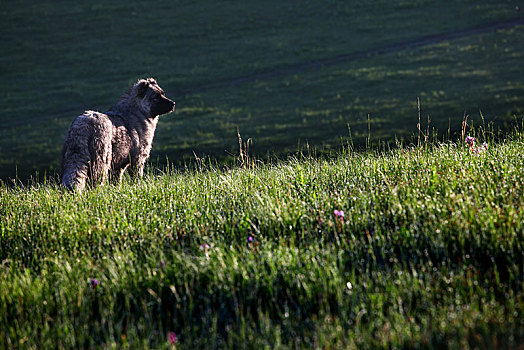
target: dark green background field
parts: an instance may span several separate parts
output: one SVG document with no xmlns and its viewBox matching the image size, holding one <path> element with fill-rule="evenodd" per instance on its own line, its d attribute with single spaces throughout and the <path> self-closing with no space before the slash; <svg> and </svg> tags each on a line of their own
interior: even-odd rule
<svg viewBox="0 0 524 350">
<path fill-rule="evenodd" d="M 56 173 L 63 137 L 73 118 L 86 109 L 107 110 L 137 78 L 153 76 L 177 103 L 176 113 L 161 119 L 151 157 L 164 162 L 166 156 L 177 165 L 195 157 L 208 155 L 219 161 L 238 151 L 237 128 L 245 139 L 253 138 L 252 150 L 261 156 L 294 152 L 306 142 L 319 149 L 337 148 L 349 138 L 348 123 L 356 146 L 364 143 L 370 127 L 372 141 L 409 139 L 417 129 L 417 97 L 421 100 L 423 121 L 430 115 L 431 123 L 442 134 L 459 129 L 464 114 L 470 114 L 470 120 L 479 123 L 481 112 L 486 121 L 502 127 L 522 117 L 524 108 L 524 28 L 523 11 L 517 11 L 518 1 L 381 1 L 370 2 L 343 1 L 267 1 L 261 2 L 203 1 L 149 2 L 125 1 L 72 3 L 65 1 L 11 1 L 0 4 L 0 178 L 17 177 L 23 179 L 36 172 Z M 443 38 L 421 46 L 420 38 L 455 32 L 455 37 Z M 513 21 L 517 23 L 498 30 L 490 25 Z M 486 28 L 472 33 L 463 31 L 469 28 Z"/>
</svg>

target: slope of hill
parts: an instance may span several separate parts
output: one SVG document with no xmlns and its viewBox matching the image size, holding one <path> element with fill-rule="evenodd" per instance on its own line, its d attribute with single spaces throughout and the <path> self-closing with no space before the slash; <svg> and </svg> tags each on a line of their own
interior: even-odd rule
<svg viewBox="0 0 524 350">
<path fill-rule="evenodd" d="M 172 170 L 134 182 L 128 180 L 119 186 L 105 185 L 78 195 L 62 192 L 53 184 L 0 189 L 0 348 L 82 348 L 91 347 L 168 348 L 176 333 L 177 347 L 288 348 L 330 347 L 337 348 L 515 348 L 524 342 L 523 298 L 524 186 L 524 137 L 520 132 L 499 145 L 492 143 L 489 133 L 479 133 L 475 147 L 464 143 L 449 143 L 383 152 L 354 153 L 350 149 L 328 161 L 304 157 L 268 166 L 244 158 L 244 167 L 220 170 L 206 167 L 181 173 Z M 480 145 L 488 137 L 488 146 Z"/>
</svg>

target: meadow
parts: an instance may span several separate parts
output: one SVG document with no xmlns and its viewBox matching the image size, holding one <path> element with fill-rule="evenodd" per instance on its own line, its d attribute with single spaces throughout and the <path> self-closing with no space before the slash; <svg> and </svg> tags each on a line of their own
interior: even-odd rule
<svg viewBox="0 0 524 350">
<path fill-rule="evenodd" d="M 524 19 L 516 1 L 308 1 L 158 1 L 154 3 L 132 0 L 82 2 L 18 0 L 0 3 L 0 330 L 0 349 L 93 348 L 416 348 L 433 349 L 520 348 L 524 342 L 524 146 L 524 75 Z M 175 113 L 160 119 L 147 176 L 139 181 L 127 178 L 120 185 L 105 184 L 78 195 L 61 190 L 55 174 L 65 133 L 74 117 L 87 109 L 106 111 L 138 78 L 153 76 L 177 104 Z"/>
<path fill-rule="evenodd" d="M 524 343 L 523 294 L 524 134 L 519 131 L 497 137 L 483 129 L 446 142 L 417 140 L 409 147 L 356 150 L 350 145 L 328 157 L 315 158 L 306 154 L 269 164 L 250 156 L 246 149 L 237 154 L 237 165 L 230 167 L 201 163 L 182 171 L 171 166 L 153 170 L 142 180 L 127 179 L 120 185 L 103 185 L 79 195 L 62 191 L 52 179 L 26 186 L 0 187 L 0 348 L 306 348 L 517 348 Z"/>
<path fill-rule="evenodd" d="M 245 139 L 253 139 L 253 150 L 261 159 L 269 155 L 286 156 L 300 150 L 307 144 L 321 152 L 340 150 L 349 138 L 348 124 L 354 146 L 364 148 L 370 126 L 372 143 L 408 140 L 416 130 L 418 97 L 421 102 L 423 118 L 443 136 L 456 134 L 465 113 L 474 123 L 491 122 L 508 131 L 514 118 L 523 116 L 524 83 L 522 73 L 524 30 L 522 14 L 514 1 L 400 1 L 267 1 L 263 2 L 159 1 L 153 5 L 134 0 L 75 4 L 66 2 L 21 0 L 2 3 L 0 7 L 0 43 L 0 178 L 9 183 L 14 179 L 25 181 L 36 173 L 52 175 L 56 172 L 64 136 L 72 120 L 86 109 L 106 110 L 140 77 L 155 76 L 170 97 L 177 101 L 177 112 L 161 119 L 153 149 L 153 159 L 165 164 L 167 158 L 181 168 L 195 155 L 225 162 L 236 151 L 238 129 Z M 445 40 L 429 40 L 424 46 L 412 44 L 443 35 Z M 493 27 L 493 23 L 513 23 L 509 26 Z"/>
</svg>

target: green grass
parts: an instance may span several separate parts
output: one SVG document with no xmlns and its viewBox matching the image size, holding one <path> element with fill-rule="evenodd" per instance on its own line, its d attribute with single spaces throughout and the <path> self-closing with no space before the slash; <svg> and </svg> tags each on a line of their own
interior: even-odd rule
<svg viewBox="0 0 524 350">
<path fill-rule="evenodd" d="M 480 132 L 476 140 L 489 142 L 488 150 L 477 155 L 461 142 L 429 143 L 416 147 L 358 153 L 349 148 L 325 160 L 303 156 L 271 164 L 244 160 L 244 166 L 219 169 L 209 165 L 181 172 L 170 168 L 135 182 L 128 179 L 118 186 L 104 185 L 79 195 L 63 192 L 52 182 L 0 189 L 0 348 L 73 348 L 90 347 L 169 348 L 167 333 L 175 331 L 179 340 L 176 347 L 291 348 L 504 348 L 517 347 L 524 342 L 523 323 L 524 137 L 520 131 L 495 144 L 490 133 Z M 88 283 L 94 277 L 101 282 L 94 290 Z M 344 210 L 343 221 L 334 216 L 334 210 Z"/>
<path fill-rule="evenodd" d="M 523 54 L 524 26 L 482 33 L 434 44 L 327 66 L 318 70 L 293 71 L 293 67 L 312 61 L 369 51 L 424 37 L 522 17 L 512 1 L 381 1 L 367 2 L 347 1 L 243 2 L 187 1 L 146 3 L 137 1 L 90 2 L 83 4 L 63 2 L 22 0 L 1 4 L 0 13 L 2 51 L 0 57 L 0 178 L 27 178 L 36 172 L 52 174 L 56 171 L 64 136 L 73 118 L 87 109 L 107 110 L 136 79 L 153 75 L 177 103 L 176 113 L 161 120 L 153 149 L 153 158 L 163 161 L 167 157 L 181 166 L 196 154 L 222 160 L 235 151 L 237 127 L 245 137 L 254 139 L 254 150 L 262 159 L 267 153 L 281 155 L 296 152 L 300 145 L 307 144 L 321 150 L 340 149 L 341 139 L 347 140 L 349 123 L 355 146 L 364 144 L 368 128 L 368 116 L 373 131 L 373 142 L 410 138 L 416 124 L 416 97 L 421 99 L 424 121 L 429 114 L 432 126 L 445 135 L 450 125 L 459 125 L 465 112 L 477 123 L 481 111 L 487 121 L 504 128 L 516 117 L 522 118 L 524 90 L 521 69 Z M 232 84 L 237 78 L 270 72 L 281 72 L 273 79 L 260 74 L 258 80 Z"/>
</svg>

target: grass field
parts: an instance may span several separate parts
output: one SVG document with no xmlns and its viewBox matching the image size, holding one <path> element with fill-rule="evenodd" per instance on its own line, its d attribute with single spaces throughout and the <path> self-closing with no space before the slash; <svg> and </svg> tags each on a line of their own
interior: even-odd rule
<svg viewBox="0 0 524 350">
<path fill-rule="evenodd" d="M 268 1 L 159 1 L 153 3 L 128 0 L 82 2 L 21 0 L 0 3 L 0 319 L 0 348 L 428 348 L 520 348 L 524 343 L 524 132 L 524 45 L 524 20 L 515 1 Z M 61 191 L 55 177 L 62 141 L 73 118 L 86 109 L 107 110 L 134 81 L 152 75 L 177 103 L 176 112 L 160 120 L 147 177 L 138 181 L 127 178 L 121 185 L 103 185 L 79 195 Z M 466 135 L 474 136 L 477 149 L 465 142 Z M 243 152 L 239 152 L 238 133 L 242 135 Z"/>
<path fill-rule="evenodd" d="M 418 47 L 409 47 L 327 65 L 313 69 L 302 69 L 312 62 L 332 62 L 334 58 L 376 52 L 400 43 L 409 43 L 423 38 L 523 18 L 513 1 L 418 1 L 330 2 L 300 1 L 233 2 L 198 1 L 157 2 L 153 5 L 137 1 L 92 2 L 80 4 L 57 1 L 31 1 L 3 2 L 0 8 L 0 41 L 2 45 L 0 66 L 0 179 L 17 177 L 23 180 L 36 172 L 53 174 L 56 170 L 64 135 L 73 118 L 86 109 L 107 110 L 130 85 L 140 77 L 154 76 L 177 103 L 176 113 L 160 121 L 152 157 L 164 162 L 166 156 L 178 166 L 197 156 L 222 160 L 235 151 L 237 130 L 254 141 L 252 148 L 262 159 L 267 154 L 285 155 L 295 152 L 306 143 L 320 150 L 339 149 L 349 137 L 348 123 L 355 146 L 364 144 L 371 127 L 371 142 L 410 138 L 418 120 L 416 102 L 420 97 L 423 121 L 430 115 L 431 123 L 442 135 L 455 132 L 465 113 L 476 123 L 481 123 L 480 115 L 506 130 L 514 119 L 523 117 L 524 83 L 522 72 L 524 29 L 522 24 L 498 30 L 482 31 Z"/>
<path fill-rule="evenodd" d="M 477 146 L 487 140 L 487 150 L 476 151 L 463 142 L 429 143 L 401 149 L 355 152 L 349 147 L 332 159 L 320 160 L 303 156 L 274 164 L 264 164 L 244 155 L 242 166 L 221 169 L 206 165 L 182 172 L 169 168 L 135 183 L 128 179 L 118 186 L 104 185 L 80 195 L 60 191 L 54 182 L 0 189 L 0 348 L 170 348 L 175 333 L 177 348 L 457 348 L 517 348 L 524 343 L 523 297 L 524 247 L 524 138 L 521 132 L 513 133 L 500 143 L 493 143 L 493 134 L 480 130 L 475 136 Z"/>
</svg>

